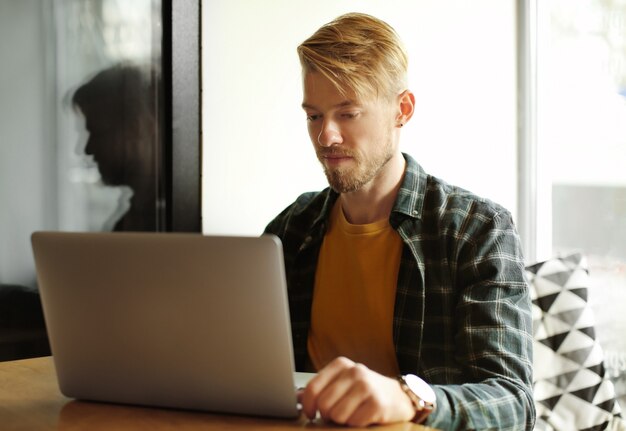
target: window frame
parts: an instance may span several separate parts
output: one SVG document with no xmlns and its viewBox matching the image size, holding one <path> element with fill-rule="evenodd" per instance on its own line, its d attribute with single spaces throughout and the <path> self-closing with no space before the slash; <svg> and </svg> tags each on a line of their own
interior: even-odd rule
<svg viewBox="0 0 626 431">
<path fill-rule="evenodd" d="M 168 0 L 163 2 L 163 40 L 162 53 L 163 57 L 164 115 L 163 130 L 166 167 L 166 182 L 165 187 L 166 203 L 166 230 L 176 232 L 202 232 L 201 205 L 201 79 L 200 43 L 201 31 L 201 0 Z"/>
<path fill-rule="evenodd" d="M 537 0 L 516 0 L 517 63 L 518 123 L 517 147 L 518 167 L 518 229 L 524 250 L 524 254 L 527 262 L 531 263 L 536 261 L 538 256 L 538 237 L 537 144 Z"/>
</svg>

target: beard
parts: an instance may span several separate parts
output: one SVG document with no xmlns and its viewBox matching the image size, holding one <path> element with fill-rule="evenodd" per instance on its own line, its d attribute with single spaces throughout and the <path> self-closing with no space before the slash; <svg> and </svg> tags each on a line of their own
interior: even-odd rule
<svg viewBox="0 0 626 431">
<path fill-rule="evenodd" d="M 347 193 L 357 191 L 376 177 L 393 156 L 393 150 L 391 141 L 387 141 L 377 152 L 370 155 L 369 157 L 360 152 L 348 149 L 326 148 L 316 148 L 317 157 L 322 165 L 328 182 L 332 189 L 339 193 Z M 349 163 L 349 166 L 333 167 L 327 166 L 324 162 L 324 157 L 329 155 L 338 155 L 351 157 L 353 163 Z"/>
</svg>

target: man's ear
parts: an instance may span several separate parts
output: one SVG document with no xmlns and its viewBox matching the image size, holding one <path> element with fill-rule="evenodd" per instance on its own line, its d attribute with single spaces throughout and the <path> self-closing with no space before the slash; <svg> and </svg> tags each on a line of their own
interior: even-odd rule
<svg viewBox="0 0 626 431">
<path fill-rule="evenodd" d="M 398 95 L 398 99 L 399 113 L 397 117 L 397 126 L 401 127 L 407 123 L 413 115 L 415 107 L 415 96 L 410 90 L 406 90 Z"/>
</svg>

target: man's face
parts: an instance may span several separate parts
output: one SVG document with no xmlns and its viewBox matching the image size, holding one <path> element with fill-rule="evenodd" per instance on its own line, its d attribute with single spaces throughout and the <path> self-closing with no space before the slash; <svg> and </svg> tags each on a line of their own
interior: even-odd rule
<svg viewBox="0 0 626 431">
<path fill-rule="evenodd" d="M 90 115 L 86 120 L 85 126 L 89 135 L 84 151 L 85 154 L 93 157 L 93 161 L 97 164 L 103 183 L 107 185 L 115 186 L 125 184 L 124 167 L 124 163 L 126 163 L 126 155 L 124 146 L 127 144 L 122 135 L 121 125 L 111 124 L 110 117 L 94 115 Z"/>
<path fill-rule="evenodd" d="M 383 99 L 358 100 L 350 94 L 343 96 L 327 78 L 316 72 L 306 73 L 304 80 L 304 100 L 302 105 L 307 115 L 308 131 L 318 158 L 323 167 L 330 186 L 339 193 L 346 193 L 356 191 L 376 179 L 397 150 L 397 142 L 394 138 L 397 110 L 394 102 Z"/>
</svg>

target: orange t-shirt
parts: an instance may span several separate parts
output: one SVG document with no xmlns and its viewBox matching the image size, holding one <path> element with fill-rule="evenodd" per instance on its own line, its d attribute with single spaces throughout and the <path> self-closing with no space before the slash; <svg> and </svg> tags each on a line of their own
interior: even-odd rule
<svg viewBox="0 0 626 431">
<path fill-rule="evenodd" d="M 386 219 L 363 225 L 353 225 L 348 222 L 338 200 L 332 211 L 328 229 L 321 247 L 316 274 L 311 316 L 311 324 L 308 340 L 308 353 L 313 366 L 317 371 L 338 356 L 344 356 L 384 375 L 393 376 L 399 372 L 393 341 L 393 320 L 398 272 L 402 249 L 402 240 Z"/>
</svg>

